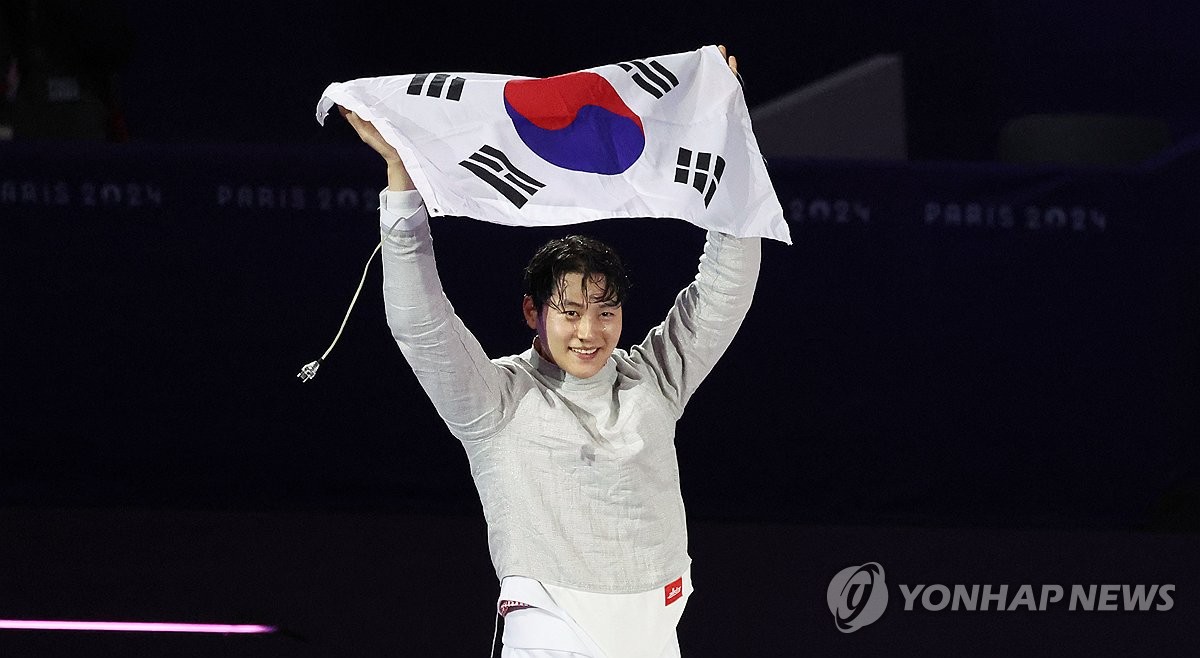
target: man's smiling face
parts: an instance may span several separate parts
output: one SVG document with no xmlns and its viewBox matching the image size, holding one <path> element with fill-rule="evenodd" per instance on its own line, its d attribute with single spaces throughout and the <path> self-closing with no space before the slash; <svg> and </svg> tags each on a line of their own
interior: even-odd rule
<svg viewBox="0 0 1200 658">
<path fill-rule="evenodd" d="M 603 276 L 592 276 L 584 286 L 583 275 L 576 271 L 564 275 L 556 294 L 537 311 L 531 298 L 526 297 L 523 303 L 523 310 L 528 326 L 538 331 L 535 347 L 540 355 L 574 377 L 584 379 L 592 377 L 601 370 L 616 347 L 622 330 L 622 306 L 614 301 L 605 301 L 606 284 Z"/>
</svg>

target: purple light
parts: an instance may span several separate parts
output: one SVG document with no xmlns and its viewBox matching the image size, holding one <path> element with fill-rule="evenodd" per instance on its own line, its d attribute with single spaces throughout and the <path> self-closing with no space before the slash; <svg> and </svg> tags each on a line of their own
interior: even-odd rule
<svg viewBox="0 0 1200 658">
<path fill-rule="evenodd" d="M 274 633 L 277 629 L 271 626 L 255 625 L 176 623 L 150 622 L 80 621 L 46 620 L 18 620 L 0 619 L 0 629 L 90 631 L 200 633 L 237 634 Z"/>
</svg>

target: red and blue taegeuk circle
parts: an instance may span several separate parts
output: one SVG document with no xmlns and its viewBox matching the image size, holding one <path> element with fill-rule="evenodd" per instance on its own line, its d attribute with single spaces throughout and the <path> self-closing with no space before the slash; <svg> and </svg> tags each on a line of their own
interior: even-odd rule
<svg viewBox="0 0 1200 658">
<path fill-rule="evenodd" d="M 511 80 L 505 84 L 503 96 L 506 110 L 520 139 L 537 155 L 550 163 L 569 170 L 602 174 L 619 174 L 628 169 L 641 155 L 645 146 L 645 135 L 641 118 L 626 105 L 612 85 L 600 75 L 590 72 L 577 72 L 543 79 Z"/>
</svg>

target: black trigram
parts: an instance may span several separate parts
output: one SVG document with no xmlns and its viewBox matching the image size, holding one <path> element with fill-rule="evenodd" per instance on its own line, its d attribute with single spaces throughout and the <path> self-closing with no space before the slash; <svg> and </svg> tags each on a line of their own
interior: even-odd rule
<svg viewBox="0 0 1200 658">
<path fill-rule="evenodd" d="M 676 76 L 658 61 L 652 60 L 633 60 L 635 61 L 619 63 L 619 66 L 631 74 L 632 79 L 643 89 L 657 98 L 661 98 L 680 84 Z"/>
<path fill-rule="evenodd" d="M 544 188 L 544 184 L 516 168 L 500 150 L 485 144 L 478 151 L 459 163 L 498 191 L 518 208 L 522 208 L 532 195 Z"/>
<path fill-rule="evenodd" d="M 464 78 L 443 73 L 433 74 L 423 73 L 413 77 L 407 90 L 408 95 L 424 95 L 459 102 L 466 79 Z"/>
<path fill-rule="evenodd" d="M 674 181 L 683 184 L 690 184 L 704 196 L 704 203 L 707 208 L 715 193 L 725 168 L 725 161 L 722 157 L 709 153 L 692 151 L 681 147 L 678 152 L 677 165 Z"/>
</svg>

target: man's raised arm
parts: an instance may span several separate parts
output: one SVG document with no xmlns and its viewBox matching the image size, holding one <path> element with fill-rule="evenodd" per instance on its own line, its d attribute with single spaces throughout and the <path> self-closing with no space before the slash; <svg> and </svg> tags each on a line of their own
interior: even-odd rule
<svg viewBox="0 0 1200 658">
<path fill-rule="evenodd" d="M 426 210 L 396 149 L 384 141 L 374 126 L 342 107 L 341 113 L 364 141 L 383 157 L 387 165 L 388 187 L 381 195 L 381 226 L 384 279 L 383 293 L 388 324 L 395 340 L 439 414 L 457 438 L 466 441 L 485 438 L 498 429 L 503 420 L 508 401 L 504 399 L 503 371 L 492 363 L 477 340 L 458 318 L 444 293 L 437 270 Z"/>
</svg>

